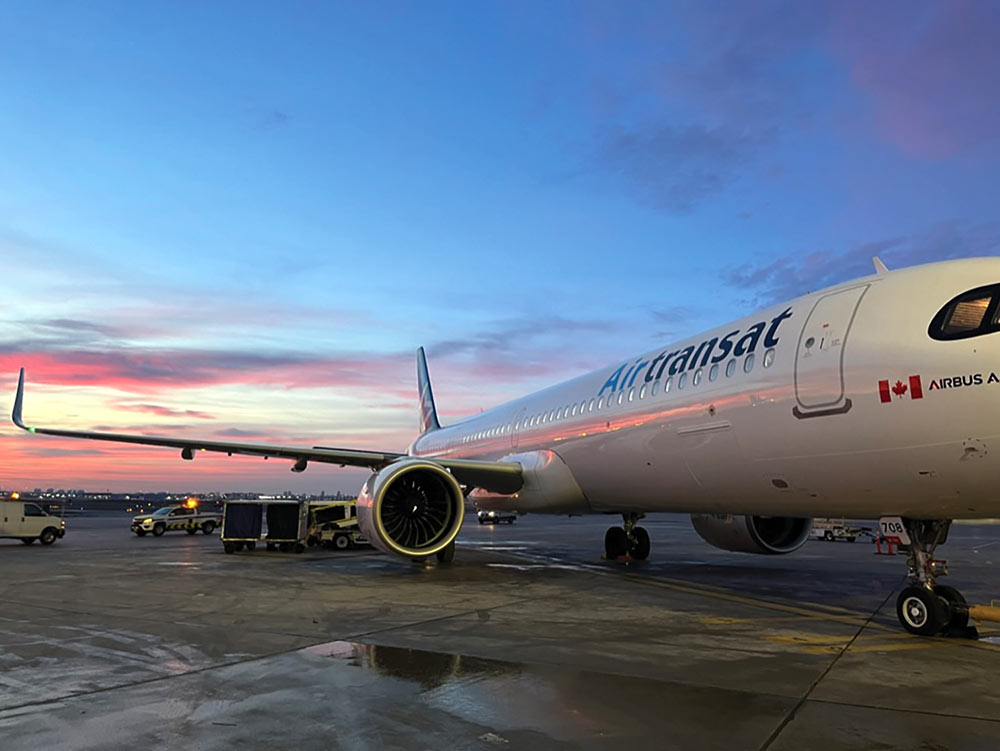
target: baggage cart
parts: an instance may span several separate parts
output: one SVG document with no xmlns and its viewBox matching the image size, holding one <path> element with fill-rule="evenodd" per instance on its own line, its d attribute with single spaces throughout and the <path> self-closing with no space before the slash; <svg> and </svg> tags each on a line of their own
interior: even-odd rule
<svg viewBox="0 0 1000 751">
<path fill-rule="evenodd" d="M 295 500 L 231 500 L 224 503 L 221 538 L 225 553 L 235 553 L 243 550 L 254 551 L 258 542 L 264 542 L 267 549 L 300 553 L 304 551 L 308 517 L 306 505 Z"/>
</svg>

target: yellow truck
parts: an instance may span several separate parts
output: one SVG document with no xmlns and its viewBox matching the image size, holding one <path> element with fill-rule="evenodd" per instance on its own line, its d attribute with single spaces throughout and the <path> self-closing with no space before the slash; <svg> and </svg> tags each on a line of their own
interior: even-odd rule
<svg viewBox="0 0 1000 751">
<path fill-rule="evenodd" d="M 344 550 L 349 548 L 368 544 L 358 525 L 355 500 L 329 502 L 313 501 L 309 502 L 309 523 L 306 540 L 308 546 L 320 546 L 330 549 Z"/>
</svg>

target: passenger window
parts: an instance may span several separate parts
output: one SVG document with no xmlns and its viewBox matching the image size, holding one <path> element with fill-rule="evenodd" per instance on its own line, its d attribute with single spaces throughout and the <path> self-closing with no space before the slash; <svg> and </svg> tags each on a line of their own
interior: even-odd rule
<svg viewBox="0 0 1000 751">
<path fill-rule="evenodd" d="M 987 287 L 983 287 L 966 292 L 950 301 L 932 320 L 928 333 L 933 339 L 943 340 L 965 338 L 1000 330 L 1000 322 L 996 313 L 998 284 Z"/>
<path fill-rule="evenodd" d="M 598 398 L 597 407 L 598 410 L 602 409 L 604 404 L 604 398 L 603 396 Z"/>
<path fill-rule="evenodd" d="M 623 391 L 619 392 L 617 401 L 618 405 L 621 405 L 623 401 L 625 393 L 626 392 Z"/>
<path fill-rule="evenodd" d="M 628 396 L 628 401 L 630 402 L 634 400 L 635 392 L 635 390 L 633 386 L 629 391 Z"/>
<path fill-rule="evenodd" d="M 681 374 L 678 380 L 678 389 L 682 389 L 685 387 L 687 379 L 687 372 Z"/>
<path fill-rule="evenodd" d="M 576 416 L 578 408 L 578 407 L 579 406 L 574 404 L 572 408 L 571 415 L 572 416 Z"/>
<path fill-rule="evenodd" d="M 714 381 L 718 378 L 719 366 L 717 363 L 711 366 L 709 373 L 709 380 Z"/>
<path fill-rule="evenodd" d="M 695 372 L 693 376 L 692 381 L 693 385 L 695 386 L 699 385 L 702 380 L 703 376 L 703 368 L 698 368 Z"/>
<path fill-rule="evenodd" d="M 646 386 L 644 383 L 640 388 L 639 395 L 639 399 L 644 399 L 646 391 Z"/>
<path fill-rule="evenodd" d="M 24 516 L 41 517 L 47 514 L 38 506 L 32 503 L 24 503 Z"/>
<path fill-rule="evenodd" d="M 554 421 L 556 417 L 556 410 L 551 410 L 548 417 L 548 421 Z"/>
<path fill-rule="evenodd" d="M 765 353 L 763 361 L 763 367 L 768 368 L 772 365 L 775 357 L 775 348 L 769 348 Z"/>
<path fill-rule="evenodd" d="M 659 388 L 659 381 L 655 380 L 651 389 L 650 393 L 651 397 L 655 397 L 658 392 Z"/>
<path fill-rule="evenodd" d="M 664 385 L 664 389 L 663 390 L 665 394 L 671 390 L 673 380 L 671 375 L 666 381 Z"/>
<path fill-rule="evenodd" d="M 736 367 L 736 360 L 732 359 L 727 363 L 726 370 L 726 377 L 732 377 L 735 371 Z"/>
<path fill-rule="evenodd" d="M 592 412 L 594 410 L 595 402 L 595 401 L 592 397 L 589 402 L 588 408 L 588 412 Z"/>
<path fill-rule="evenodd" d="M 743 369 L 745 373 L 749 373 L 752 371 L 754 363 L 754 354 L 750 353 L 745 357 Z"/>
</svg>

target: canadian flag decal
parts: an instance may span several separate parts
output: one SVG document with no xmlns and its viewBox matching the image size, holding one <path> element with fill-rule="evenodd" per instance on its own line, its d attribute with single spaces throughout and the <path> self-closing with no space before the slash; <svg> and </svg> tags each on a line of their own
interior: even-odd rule
<svg viewBox="0 0 1000 751">
<path fill-rule="evenodd" d="M 923 399 L 921 377 L 918 375 L 910 375 L 907 383 L 897 379 L 894 383 L 889 380 L 879 380 L 879 395 L 881 403 L 888 403 L 892 401 L 894 396 L 901 399 L 908 393 L 911 399 Z"/>
</svg>

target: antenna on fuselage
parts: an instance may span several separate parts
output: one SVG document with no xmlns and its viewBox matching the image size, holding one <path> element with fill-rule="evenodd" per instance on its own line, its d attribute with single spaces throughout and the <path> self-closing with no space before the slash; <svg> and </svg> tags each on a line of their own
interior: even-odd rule
<svg viewBox="0 0 1000 751">
<path fill-rule="evenodd" d="M 875 268 L 876 273 L 880 275 L 889 273 L 889 269 L 885 265 L 878 256 L 873 256 L 872 260 Z"/>
</svg>

